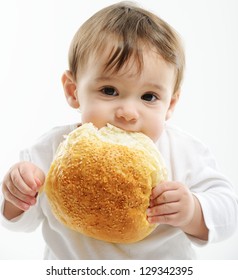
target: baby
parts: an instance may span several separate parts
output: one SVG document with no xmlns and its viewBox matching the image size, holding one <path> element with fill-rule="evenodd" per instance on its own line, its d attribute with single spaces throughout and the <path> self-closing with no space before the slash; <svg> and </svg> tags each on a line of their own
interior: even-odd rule
<svg viewBox="0 0 238 280">
<path fill-rule="evenodd" d="M 45 259 L 195 259 L 193 244 L 204 244 L 221 240 L 230 236 L 236 229 L 238 222 L 238 201 L 231 183 L 216 169 L 216 164 L 209 151 L 202 143 L 166 122 L 172 115 L 180 96 L 185 61 L 183 48 L 176 32 L 165 22 L 155 15 L 130 3 L 121 2 L 102 9 L 90 18 L 79 28 L 72 41 L 69 52 L 69 69 L 62 75 L 62 82 L 67 102 L 73 108 L 80 108 L 83 123 L 91 122 L 100 129 L 108 123 L 127 131 L 142 132 L 154 141 L 164 158 L 169 172 L 169 180 L 154 187 L 150 199 L 150 205 L 147 211 L 148 222 L 160 224 L 148 237 L 139 242 L 131 244 L 113 244 L 97 240 L 75 232 L 65 227 L 57 221 L 51 211 L 45 195 L 37 196 L 39 189 L 44 183 L 45 178 L 59 143 L 63 141 L 63 137 L 81 124 L 58 127 L 48 132 L 34 145 L 20 154 L 21 161 L 11 167 L 5 176 L 2 185 L 3 200 L 2 205 L 2 223 L 5 227 L 18 231 L 33 231 L 43 222 L 42 231 L 46 244 Z"/>
</svg>

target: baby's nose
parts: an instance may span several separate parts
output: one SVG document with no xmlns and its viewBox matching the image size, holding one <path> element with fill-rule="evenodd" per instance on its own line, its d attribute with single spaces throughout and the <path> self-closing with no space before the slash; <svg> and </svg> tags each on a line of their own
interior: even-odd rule
<svg viewBox="0 0 238 280">
<path fill-rule="evenodd" d="M 124 104 L 124 105 L 119 107 L 116 112 L 116 117 L 119 119 L 123 119 L 128 122 L 135 121 L 137 120 L 139 116 L 138 111 L 135 105 L 133 104 Z"/>
</svg>

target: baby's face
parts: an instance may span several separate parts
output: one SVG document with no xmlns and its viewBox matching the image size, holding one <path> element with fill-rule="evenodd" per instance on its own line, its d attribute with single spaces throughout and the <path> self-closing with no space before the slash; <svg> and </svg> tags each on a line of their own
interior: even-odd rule
<svg viewBox="0 0 238 280">
<path fill-rule="evenodd" d="M 163 130 L 165 120 L 169 118 L 177 100 L 176 95 L 173 94 L 175 79 L 175 71 L 173 66 L 169 64 L 159 55 L 148 49 L 143 54 L 143 68 L 140 74 L 138 71 L 137 64 L 131 60 L 120 69 L 118 73 L 105 72 L 104 67 L 109 55 L 107 51 L 99 57 L 90 59 L 83 71 L 77 76 L 77 95 L 82 115 L 82 123 L 91 122 L 99 129 L 109 123 L 120 128 L 128 131 L 141 132 L 150 137 L 153 141 L 157 141 Z"/>
</svg>

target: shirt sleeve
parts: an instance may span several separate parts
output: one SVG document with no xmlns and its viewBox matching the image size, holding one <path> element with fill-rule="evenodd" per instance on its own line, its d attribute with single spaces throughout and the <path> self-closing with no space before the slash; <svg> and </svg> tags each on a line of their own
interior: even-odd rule
<svg viewBox="0 0 238 280">
<path fill-rule="evenodd" d="M 40 207 L 40 198 L 37 199 L 37 203 L 28 210 L 22 214 L 15 218 L 10 220 L 6 219 L 3 215 L 4 204 L 4 200 L 2 192 L 2 187 L 1 185 L 0 202 L 0 217 L 1 225 L 10 230 L 15 231 L 29 232 L 33 231 L 39 226 L 43 219 L 43 215 L 42 211 Z M 31 161 L 30 153 L 26 150 L 20 153 L 20 160 L 23 161 Z"/>
<path fill-rule="evenodd" d="M 235 188 L 232 184 L 219 170 L 215 160 L 209 149 L 205 149 L 203 153 L 198 156 L 198 160 L 200 163 L 194 170 L 193 180 L 190 181 L 191 190 L 198 199 L 202 208 L 204 219 L 209 231 L 209 242 L 217 242 L 228 238 L 237 230 L 238 220 L 238 197 Z"/>
</svg>

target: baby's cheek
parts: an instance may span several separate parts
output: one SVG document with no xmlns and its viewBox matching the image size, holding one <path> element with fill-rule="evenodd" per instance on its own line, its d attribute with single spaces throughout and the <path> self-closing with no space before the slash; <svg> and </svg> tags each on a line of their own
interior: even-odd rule
<svg viewBox="0 0 238 280">
<path fill-rule="evenodd" d="M 151 126 L 151 128 L 146 130 L 145 134 L 153 140 L 153 142 L 157 142 L 161 135 L 164 129 L 164 125 L 154 124 L 156 125 Z"/>
<path fill-rule="evenodd" d="M 103 116 L 105 115 L 101 113 L 95 109 L 96 110 L 89 110 L 82 112 L 81 119 L 83 124 L 86 123 L 93 123 L 97 128 L 101 128 L 105 126 L 109 121 Z"/>
</svg>

